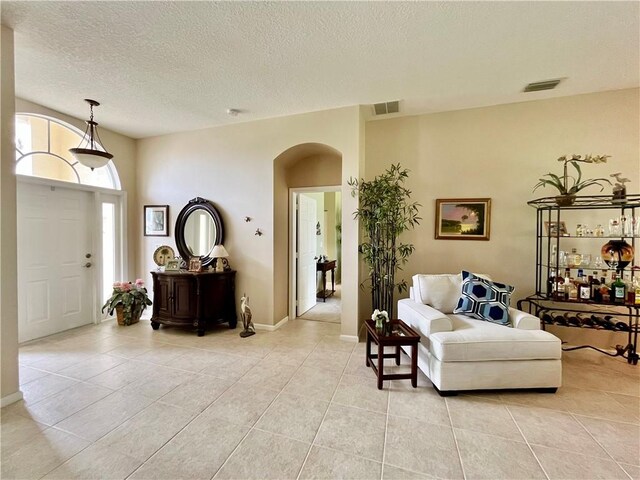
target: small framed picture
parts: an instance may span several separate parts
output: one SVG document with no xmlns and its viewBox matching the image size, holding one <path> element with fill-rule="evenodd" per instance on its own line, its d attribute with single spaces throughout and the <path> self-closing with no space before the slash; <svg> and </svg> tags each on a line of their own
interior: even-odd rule
<svg viewBox="0 0 640 480">
<path fill-rule="evenodd" d="M 169 210 L 169 205 L 144 205 L 144 236 L 169 236 L 168 224 L 169 220 L 168 216 Z"/>
<path fill-rule="evenodd" d="M 191 272 L 200 272 L 202 269 L 202 261 L 200 257 L 192 257 L 189 262 L 189 266 L 188 270 Z"/>
<path fill-rule="evenodd" d="M 568 236 L 568 232 L 564 221 L 557 222 L 553 221 L 544 221 L 547 236 L 551 237 L 564 236 Z"/>
<path fill-rule="evenodd" d="M 166 272 L 167 271 L 179 271 L 180 269 L 180 259 L 175 258 L 173 259 L 167 260 L 164 267 Z"/>
<path fill-rule="evenodd" d="M 468 199 L 436 199 L 436 212 L 435 239 L 462 240 L 490 240 L 490 216 L 491 198 L 470 198 Z"/>
</svg>

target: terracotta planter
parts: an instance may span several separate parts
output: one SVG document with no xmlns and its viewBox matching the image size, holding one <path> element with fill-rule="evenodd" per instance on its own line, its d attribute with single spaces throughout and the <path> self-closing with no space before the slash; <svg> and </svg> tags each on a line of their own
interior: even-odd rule
<svg viewBox="0 0 640 480">
<path fill-rule="evenodd" d="M 133 314 L 131 319 L 125 324 L 125 316 L 123 306 L 119 305 L 115 307 L 118 325 L 124 326 L 134 324 L 139 322 L 142 311 L 138 312 L 137 315 Z"/>
</svg>

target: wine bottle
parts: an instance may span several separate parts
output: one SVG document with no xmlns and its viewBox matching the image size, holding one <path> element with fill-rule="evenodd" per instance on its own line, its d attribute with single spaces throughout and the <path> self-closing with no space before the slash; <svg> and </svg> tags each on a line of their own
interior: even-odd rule
<svg viewBox="0 0 640 480">
<path fill-rule="evenodd" d="M 615 324 L 608 321 L 601 317 L 594 314 L 590 317 L 596 325 L 600 328 L 602 328 L 608 330 L 614 330 L 615 328 Z"/>
<path fill-rule="evenodd" d="M 610 315 L 606 315 L 605 314 L 604 319 L 606 323 L 606 328 L 609 330 L 620 330 L 618 323 L 622 322 L 618 322 L 616 318 Z"/>
<path fill-rule="evenodd" d="M 577 316 L 569 312 L 568 312 L 563 315 L 566 319 L 567 324 L 571 326 L 575 326 L 580 327 L 581 323 Z"/>
<path fill-rule="evenodd" d="M 560 314 L 557 314 L 553 316 L 553 322 L 557 325 L 561 325 L 566 326 L 567 324 L 567 320 L 564 316 Z"/>
<path fill-rule="evenodd" d="M 635 280 L 636 284 L 635 285 L 635 302 L 634 300 L 635 305 L 640 305 L 640 277 L 636 277 Z"/>
<path fill-rule="evenodd" d="M 552 324 L 554 323 L 552 315 L 548 312 L 544 312 L 541 317 L 542 321 L 546 324 Z"/>
<path fill-rule="evenodd" d="M 578 313 L 576 316 L 581 323 L 581 327 L 593 328 L 596 326 L 595 323 L 590 316 Z"/>
</svg>

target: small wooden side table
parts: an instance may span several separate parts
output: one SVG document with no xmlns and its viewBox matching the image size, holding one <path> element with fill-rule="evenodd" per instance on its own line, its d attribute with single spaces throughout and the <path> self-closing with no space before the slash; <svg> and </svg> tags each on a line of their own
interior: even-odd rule
<svg viewBox="0 0 640 480">
<path fill-rule="evenodd" d="M 325 303 L 327 298 L 335 293 L 335 276 L 336 260 L 330 260 L 332 261 L 317 262 L 317 271 L 322 272 L 322 290 L 317 293 L 317 298 L 322 298 Z M 331 271 L 331 290 L 326 290 L 326 275 L 327 271 Z"/>
<path fill-rule="evenodd" d="M 417 350 L 420 339 L 420 335 L 401 320 L 395 319 L 390 321 L 391 327 L 389 332 L 381 331 L 377 331 L 374 320 L 368 319 L 365 321 L 367 333 L 366 344 L 366 366 L 370 366 L 373 370 L 377 377 L 377 385 L 378 389 L 382 389 L 383 380 L 410 379 L 413 388 L 417 388 Z M 399 374 L 384 374 L 383 369 L 384 358 L 395 358 L 396 365 L 400 365 L 400 346 L 411 346 L 411 372 Z M 387 346 L 395 346 L 395 353 L 384 354 L 384 347 Z M 371 354 L 371 341 L 378 345 L 378 351 L 376 355 Z M 377 358 L 377 365 L 370 360 Z"/>
</svg>

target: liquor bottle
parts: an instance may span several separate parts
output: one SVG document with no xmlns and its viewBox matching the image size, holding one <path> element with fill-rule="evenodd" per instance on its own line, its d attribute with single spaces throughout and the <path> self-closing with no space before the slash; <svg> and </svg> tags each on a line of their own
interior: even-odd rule
<svg viewBox="0 0 640 480">
<path fill-rule="evenodd" d="M 582 272 L 582 270 L 579 270 L 579 276 L 577 286 L 578 284 L 578 299 L 581 301 L 589 301 L 591 296 L 591 292 L 590 281 L 592 280 L 587 281 Z"/>
<path fill-rule="evenodd" d="M 634 300 L 635 305 L 640 305 L 640 277 L 636 277 L 635 279 L 636 283 L 635 288 L 635 302 Z"/>
<path fill-rule="evenodd" d="M 600 292 L 600 282 L 597 278 L 597 271 L 596 270 L 590 278 L 589 282 L 590 288 L 590 299 L 595 302 L 601 302 L 602 298 Z"/>
<path fill-rule="evenodd" d="M 557 298 L 556 296 L 558 284 L 560 282 L 564 282 L 563 278 L 557 275 L 556 270 L 551 270 L 550 275 L 547 281 L 547 294 L 549 298 Z"/>
<path fill-rule="evenodd" d="M 565 278 L 565 296 L 566 294 L 568 300 L 571 301 L 577 301 L 578 299 L 578 289 L 576 285 L 569 277 Z"/>
<path fill-rule="evenodd" d="M 612 303 L 620 304 L 624 304 L 626 300 L 626 285 L 624 281 L 623 281 L 621 277 L 616 277 L 615 272 L 613 275 L 614 280 L 612 284 Z"/>
</svg>

